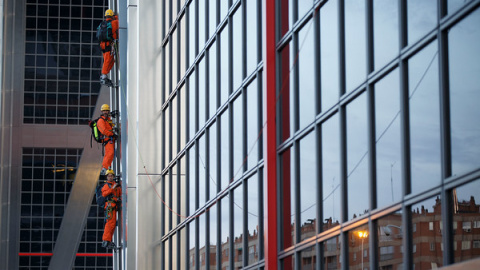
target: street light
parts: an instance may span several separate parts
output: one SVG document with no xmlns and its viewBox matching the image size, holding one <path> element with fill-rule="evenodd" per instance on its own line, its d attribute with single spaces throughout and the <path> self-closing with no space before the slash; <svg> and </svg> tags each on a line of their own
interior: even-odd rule
<svg viewBox="0 0 480 270">
<path fill-rule="evenodd" d="M 362 270 L 364 269 L 363 260 L 364 255 L 363 246 L 364 238 L 365 240 L 368 236 L 368 231 L 358 231 L 358 235 L 361 240 L 361 262 Z"/>
</svg>

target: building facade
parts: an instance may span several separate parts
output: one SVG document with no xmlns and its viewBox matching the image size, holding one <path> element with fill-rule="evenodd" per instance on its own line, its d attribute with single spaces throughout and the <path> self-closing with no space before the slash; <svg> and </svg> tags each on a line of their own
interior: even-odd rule
<svg viewBox="0 0 480 270">
<path fill-rule="evenodd" d="M 430 269 L 476 258 L 479 234 L 472 229 L 479 219 L 478 212 L 462 212 L 459 205 L 472 199 L 478 202 L 480 135 L 476 119 L 480 113 L 475 101 L 479 100 L 479 53 L 480 33 L 475 25 L 480 23 L 480 1 L 226 1 L 199 1 L 143 1 L 138 3 L 138 23 L 156 30 L 137 33 L 145 55 L 139 54 L 140 76 L 137 105 L 142 116 L 136 118 L 146 142 L 157 150 L 153 154 L 139 144 L 137 151 L 145 157 L 137 167 L 142 173 L 136 184 L 142 206 L 149 205 L 148 218 L 136 222 L 149 233 L 139 233 L 137 242 L 150 241 L 147 248 L 138 246 L 151 269 L 203 269 Z"/>
<path fill-rule="evenodd" d="M 108 5 L 108 1 L 88 0 L 65 1 L 61 0 L 8 0 L 2 2 L 3 33 L 2 38 L 2 54 L 1 122 L 1 221 L 0 269 L 48 269 L 50 261 L 82 154 L 90 135 L 88 120 L 98 113 L 93 111 L 100 89 L 99 79 L 101 66 L 101 54 L 95 37 L 96 27 L 103 18 L 103 13 Z M 103 211 L 99 210 L 93 197 L 92 204 L 78 249 L 73 269 L 110 269 L 112 265 L 112 254 L 100 246 L 103 232 Z"/>
</svg>

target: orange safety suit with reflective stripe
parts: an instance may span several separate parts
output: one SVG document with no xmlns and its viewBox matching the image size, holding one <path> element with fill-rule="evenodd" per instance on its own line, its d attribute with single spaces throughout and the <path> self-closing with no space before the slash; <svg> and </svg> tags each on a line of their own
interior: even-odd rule
<svg viewBox="0 0 480 270">
<path fill-rule="evenodd" d="M 113 123 L 110 117 L 105 118 L 104 116 L 101 116 L 97 123 L 98 130 L 105 136 L 104 141 L 103 139 L 105 149 L 104 160 L 103 158 L 102 166 L 103 168 L 108 169 L 111 165 L 113 161 L 115 148 L 115 141 L 113 129 Z"/>
<path fill-rule="evenodd" d="M 114 189 L 115 181 L 108 181 L 102 188 L 102 196 L 105 197 L 112 195 L 113 197 L 106 202 L 105 203 L 105 221 L 106 219 L 102 240 L 112 242 L 112 237 L 115 229 L 117 216 L 117 207 L 119 199 L 122 194 L 122 190 L 120 185 L 117 185 Z"/>
<path fill-rule="evenodd" d="M 108 74 L 112 68 L 114 64 L 114 57 L 111 52 L 112 52 L 112 47 L 111 49 L 112 42 L 110 41 L 106 41 L 104 42 L 100 42 L 100 48 L 102 49 L 103 55 L 103 60 L 104 60 L 102 68 L 102 74 Z M 106 21 L 111 21 L 113 38 L 116 39 L 118 38 L 118 30 L 119 26 L 118 17 L 119 16 L 115 15 L 115 18 L 107 18 Z"/>
</svg>

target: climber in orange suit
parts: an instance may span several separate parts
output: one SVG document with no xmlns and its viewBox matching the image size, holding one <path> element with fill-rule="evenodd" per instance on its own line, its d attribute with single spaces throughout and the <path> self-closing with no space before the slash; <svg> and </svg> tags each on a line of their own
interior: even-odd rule
<svg viewBox="0 0 480 270">
<path fill-rule="evenodd" d="M 102 51 L 103 55 L 103 62 L 100 80 L 101 84 L 112 85 L 111 80 L 107 76 L 113 66 L 115 61 L 112 49 L 113 41 L 104 41 L 100 43 L 100 47 Z M 112 30 L 113 40 L 118 40 L 118 32 L 119 26 L 118 15 L 114 14 L 114 13 L 111 9 L 107 9 L 105 13 L 105 20 L 111 22 Z"/>
<path fill-rule="evenodd" d="M 117 212 L 121 199 L 122 192 L 120 184 L 115 182 L 115 174 L 113 170 L 109 170 L 106 172 L 107 176 L 107 181 L 102 188 L 102 196 L 106 198 L 105 207 L 105 222 L 104 233 L 102 239 L 102 247 L 111 248 L 116 244 L 112 244 L 112 239 L 114 231 L 116 226 Z"/>
<path fill-rule="evenodd" d="M 102 114 L 100 118 L 97 122 L 97 126 L 99 131 L 104 135 L 103 143 L 105 148 L 105 152 L 102 164 L 102 173 L 103 175 L 111 165 L 114 157 L 115 146 L 115 142 L 117 135 L 113 129 L 114 125 L 110 117 L 110 106 L 107 104 L 103 104 L 101 107 L 101 112 Z"/>
</svg>

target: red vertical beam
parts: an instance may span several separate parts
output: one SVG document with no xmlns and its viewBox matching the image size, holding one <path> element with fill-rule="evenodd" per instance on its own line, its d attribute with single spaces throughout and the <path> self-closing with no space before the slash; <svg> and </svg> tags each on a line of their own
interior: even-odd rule
<svg viewBox="0 0 480 270">
<path fill-rule="evenodd" d="M 278 268 L 277 217 L 277 177 L 276 130 L 276 59 L 275 16 L 275 0 L 265 0 L 264 9 L 265 13 L 263 17 L 265 29 L 264 43 L 264 57 L 265 55 L 264 65 L 265 117 L 266 121 L 265 132 L 265 155 L 264 159 L 265 173 L 265 181 L 266 185 L 265 190 L 266 207 L 265 220 L 265 269 L 270 270 L 277 270 Z"/>
</svg>

